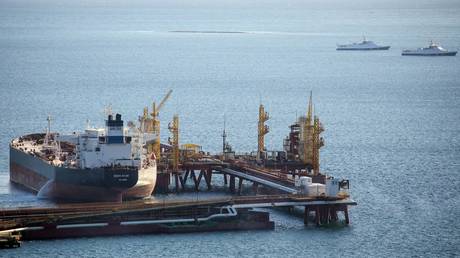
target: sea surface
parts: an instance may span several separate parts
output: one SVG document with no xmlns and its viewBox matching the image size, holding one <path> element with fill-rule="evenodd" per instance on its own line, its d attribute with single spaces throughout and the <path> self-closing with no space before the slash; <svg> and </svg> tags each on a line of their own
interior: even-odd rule
<svg viewBox="0 0 460 258">
<path fill-rule="evenodd" d="M 20 249 L 0 251 L 0 257 L 143 257 L 154 256 L 177 257 L 255 256 L 262 257 L 437 257 L 460 256 L 460 57 L 402 57 L 402 49 L 427 46 L 432 39 L 448 49 L 460 50 L 460 8 L 437 9 L 347 8 L 206 9 L 116 8 L 1 8 L 0 13 L 0 207 L 51 205 L 48 201 L 10 185 L 8 144 L 11 138 L 28 133 L 45 131 L 47 114 L 53 117 L 52 130 L 67 132 L 82 130 L 89 119 L 92 126 L 102 126 L 105 118 L 103 110 L 109 104 L 127 120 L 136 120 L 143 107 L 159 101 L 170 88 L 174 92 L 161 111 L 162 138 L 165 142 L 169 136 L 167 125 L 175 113 L 180 116 L 180 142 L 201 144 L 204 150 L 215 153 L 221 150 L 221 135 L 225 119 L 229 142 L 237 152 L 250 152 L 257 148 L 258 105 L 262 102 L 270 115 L 270 132 L 266 137 L 267 149 L 280 150 L 289 125 L 306 112 L 309 93 L 313 91 L 314 109 L 326 128 L 323 136 L 326 144 L 321 153 L 322 172 L 351 180 L 351 193 L 358 206 L 350 208 L 351 225 L 347 227 L 319 228 L 303 225 L 302 219 L 277 210 L 270 214 L 276 225 L 276 230 L 163 235 L 140 235 L 25 242 Z M 379 44 L 392 45 L 389 51 L 361 52 L 335 51 L 336 44 L 361 41 L 363 35 Z M 193 194 L 197 199 L 226 193 L 217 192 Z"/>
</svg>

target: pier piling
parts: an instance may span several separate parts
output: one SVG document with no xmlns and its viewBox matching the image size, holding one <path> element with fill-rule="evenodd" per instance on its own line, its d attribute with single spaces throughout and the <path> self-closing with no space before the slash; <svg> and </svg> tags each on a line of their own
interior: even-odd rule
<svg viewBox="0 0 460 258">
<path fill-rule="evenodd" d="M 304 224 L 307 225 L 308 225 L 309 212 L 309 208 L 310 207 L 306 206 L 304 208 Z"/>
<path fill-rule="evenodd" d="M 230 184 L 229 189 L 230 187 L 230 192 L 233 193 L 235 192 L 235 177 L 234 175 L 230 175 Z"/>
<path fill-rule="evenodd" d="M 345 221 L 347 225 L 350 223 L 348 211 L 348 207 L 346 205 L 344 208 Z"/>
<path fill-rule="evenodd" d="M 243 178 L 239 178 L 238 191 L 238 195 L 241 195 L 242 191 Z"/>
</svg>

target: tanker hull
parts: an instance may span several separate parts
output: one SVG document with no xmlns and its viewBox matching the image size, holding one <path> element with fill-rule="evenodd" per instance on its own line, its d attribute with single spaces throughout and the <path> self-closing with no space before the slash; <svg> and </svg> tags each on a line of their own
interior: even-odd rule
<svg viewBox="0 0 460 258">
<path fill-rule="evenodd" d="M 71 201 L 118 202 L 125 198 L 141 198 L 150 196 L 154 188 L 156 177 L 156 167 L 151 167 L 139 170 L 137 167 L 114 167 L 90 169 L 71 168 L 52 165 L 41 158 L 25 151 L 10 146 L 10 181 L 20 185 L 36 193 L 39 197 L 60 200 Z"/>
</svg>

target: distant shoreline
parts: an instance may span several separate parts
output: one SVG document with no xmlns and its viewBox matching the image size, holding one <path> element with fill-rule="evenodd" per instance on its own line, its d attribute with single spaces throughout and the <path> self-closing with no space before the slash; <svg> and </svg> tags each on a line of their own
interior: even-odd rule
<svg viewBox="0 0 460 258">
<path fill-rule="evenodd" d="M 186 30 L 178 30 L 176 31 L 170 31 L 168 32 L 175 33 L 207 33 L 224 34 L 243 34 L 248 32 L 236 31 L 204 31 Z"/>
</svg>

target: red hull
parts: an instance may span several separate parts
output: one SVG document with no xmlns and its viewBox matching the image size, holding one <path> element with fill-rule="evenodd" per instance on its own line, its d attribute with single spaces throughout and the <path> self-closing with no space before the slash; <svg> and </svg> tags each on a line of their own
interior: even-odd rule
<svg viewBox="0 0 460 258">
<path fill-rule="evenodd" d="M 35 192 L 39 192 L 40 189 L 45 185 L 48 180 L 47 178 L 31 170 L 17 164 L 18 163 L 10 162 L 10 181 L 21 185 Z"/>
<path fill-rule="evenodd" d="M 123 193 L 123 199 L 138 199 L 147 197 L 151 196 L 152 193 L 155 186 L 154 184 L 144 184 L 146 185 L 134 186 L 135 187 L 129 189 L 124 192 Z"/>
</svg>

